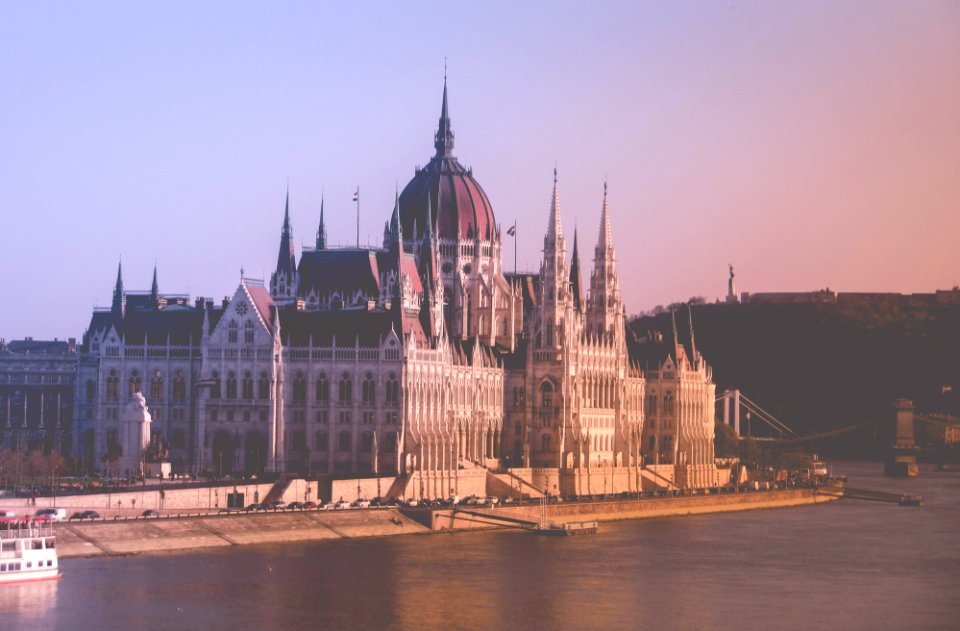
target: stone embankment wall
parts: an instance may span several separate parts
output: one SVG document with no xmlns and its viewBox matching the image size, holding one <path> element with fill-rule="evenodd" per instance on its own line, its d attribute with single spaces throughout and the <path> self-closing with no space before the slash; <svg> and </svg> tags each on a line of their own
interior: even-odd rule
<svg viewBox="0 0 960 631">
<path fill-rule="evenodd" d="M 56 525 L 58 555 L 62 558 L 111 554 L 129 554 L 167 552 L 263 543 L 298 542 L 345 538 L 395 535 L 428 532 L 427 528 L 405 517 L 396 508 L 370 510 L 320 511 L 217 515 L 88 522 L 65 522 Z"/>
<path fill-rule="evenodd" d="M 690 515 L 697 514 L 796 506 L 835 501 L 837 496 L 818 495 L 811 489 L 793 489 L 789 490 L 657 498 L 645 498 L 637 500 L 550 503 L 547 510 L 548 521 L 556 523 L 587 521 L 607 521 Z M 487 528 L 500 526 L 496 522 L 496 516 L 540 522 L 540 505 L 532 504 L 521 506 L 505 506 L 492 509 L 487 508 L 469 509 L 473 512 L 492 515 L 488 523 L 481 517 L 460 513 L 452 510 L 434 511 L 432 526 L 434 530 Z"/>
</svg>

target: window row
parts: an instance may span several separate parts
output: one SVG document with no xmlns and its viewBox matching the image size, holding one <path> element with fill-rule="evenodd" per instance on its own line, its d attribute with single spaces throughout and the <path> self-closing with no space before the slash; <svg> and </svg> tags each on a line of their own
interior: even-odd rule
<svg viewBox="0 0 960 631">
<path fill-rule="evenodd" d="M 161 400 L 165 398 L 166 392 L 166 384 L 161 370 L 155 370 L 149 381 L 149 399 L 154 400 Z M 177 370 L 174 374 L 171 384 L 170 396 L 175 401 L 185 401 L 187 397 L 187 383 L 182 371 Z M 120 378 L 115 369 L 111 369 L 105 381 L 106 391 L 106 399 L 115 400 L 119 398 L 120 386 Z M 138 370 L 133 370 L 127 380 L 127 396 L 131 397 L 135 394 L 142 391 L 143 379 Z M 88 379 L 85 384 L 86 401 L 93 401 L 96 397 L 96 385 L 93 379 Z"/>
</svg>

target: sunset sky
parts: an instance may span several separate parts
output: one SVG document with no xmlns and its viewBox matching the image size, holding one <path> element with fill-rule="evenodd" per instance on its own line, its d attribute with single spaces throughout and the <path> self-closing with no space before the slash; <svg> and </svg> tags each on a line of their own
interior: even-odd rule
<svg viewBox="0 0 960 631">
<path fill-rule="evenodd" d="M 221 297 L 234 291 L 240 272 L 267 279 L 276 259 L 287 183 L 296 243 L 312 246 L 324 193 L 331 242 L 353 243 L 356 217 L 350 195 L 360 186 L 362 240 L 379 243 L 395 194 L 432 155 L 446 55 L 456 155 L 484 187 L 503 230 L 517 220 L 519 266 L 538 268 L 555 164 L 559 170 L 561 205 L 569 245 L 578 226 L 585 268 L 591 267 L 605 177 L 609 188 L 622 290 L 629 313 L 697 295 L 712 300 L 726 292 L 727 263 L 735 265 L 740 290 L 753 292 L 813 290 L 923 292 L 960 285 L 960 2 L 736 2 L 272 3 L 29 3 L 0 0 L 0 280 L 5 293 L 0 338 L 82 336 L 94 306 L 108 306 L 120 256 L 127 289 L 148 289 L 155 261 L 162 292 Z M 513 267 L 513 242 L 505 235 L 505 268 Z"/>
</svg>

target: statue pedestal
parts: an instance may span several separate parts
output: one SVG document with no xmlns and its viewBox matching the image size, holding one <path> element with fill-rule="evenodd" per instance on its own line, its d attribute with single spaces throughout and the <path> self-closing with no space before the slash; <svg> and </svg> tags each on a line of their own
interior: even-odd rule
<svg viewBox="0 0 960 631">
<path fill-rule="evenodd" d="M 155 463 L 149 462 L 144 464 L 144 475 L 147 477 L 155 477 L 170 478 L 171 469 L 171 462 L 161 462 Z"/>
</svg>

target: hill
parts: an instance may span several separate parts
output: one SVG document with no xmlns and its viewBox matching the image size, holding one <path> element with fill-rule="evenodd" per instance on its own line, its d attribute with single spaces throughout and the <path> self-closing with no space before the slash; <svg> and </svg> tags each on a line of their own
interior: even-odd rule
<svg viewBox="0 0 960 631">
<path fill-rule="evenodd" d="M 892 296 L 888 299 L 803 303 L 692 304 L 696 346 L 714 370 L 718 393 L 737 387 L 800 434 L 890 417 L 890 403 L 898 397 L 911 398 L 920 409 L 960 415 L 960 304 L 918 304 Z M 629 326 L 639 339 L 655 346 L 658 332 L 666 342 L 673 337 L 670 313 L 633 318 Z M 689 347 L 690 339 L 686 308 L 676 314 L 680 341 Z"/>
</svg>

